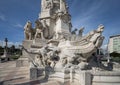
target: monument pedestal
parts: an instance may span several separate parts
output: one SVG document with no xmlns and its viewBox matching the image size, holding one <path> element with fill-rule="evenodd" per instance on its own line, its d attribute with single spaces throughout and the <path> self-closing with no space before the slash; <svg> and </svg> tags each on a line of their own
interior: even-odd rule
<svg viewBox="0 0 120 85">
<path fill-rule="evenodd" d="M 16 67 L 29 67 L 29 59 L 24 57 L 22 57 L 16 61 Z"/>
<path fill-rule="evenodd" d="M 70 75 L 69 71 L 63 70 L 61 71 L 55 71 L 55 73 L 49 75 L 49 79 L 47 80 L 55 80 L 59 81 L 64 84 L 70 82 L 69 78 L 70 80 Z"/>
<path fill-rule="evenodd" d="M 16 61 L 16 67 L 28 67 L 29 65 L 29 57 L 30 55 L 26 52 L 23 50 L 22 53 L 23 53 L 21 57 Z M 32 40 L 24 40 L 22 44 L 26 49 L 30 49 L 33 42 Z"/>
<path fill-rule="evenodd" d="M 30 68 L 30 80 L 34 80 L 37 79 L 37 68 Z"/>
<path fill-rule="evenodd" d="M 64 84 L 78 85 L 93 85 L 91 84 L 92 80 L 92 76 L 90 72 L 82 71 L 78 71 L 78 72 L 67 70 L 63 70 L 65 71 L 58 71 L 53 74 L 49 75 L 49 79 L 47 80 L 52 80 L 53 81 L 54 80 L 59 81 Z"/>
<path fill-rule="evenodd" d="M 30 69 L 30 80 L 34 80 L 42 76 L 44 76 L 44 68 L 40 68 L 32 67 Z"/>
</svg>

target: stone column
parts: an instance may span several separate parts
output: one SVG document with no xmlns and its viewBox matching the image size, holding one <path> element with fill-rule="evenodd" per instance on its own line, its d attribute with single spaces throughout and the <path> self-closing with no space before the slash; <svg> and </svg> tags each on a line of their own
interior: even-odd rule
<svg viewBox="0 0 120 85">
<path fill-rule="evenodd" d="M 81 85 L 92 85 L 91 82 L 92 78 L 91 80 L 91 73 L 89 72 L 84 71 L 86 72 L 80 72 L 80 81 Z"/>
<path fill-rule="evenodd" d="M 71 69 L 70 72 L 70 83 L 74 82 L 74 79 L 75 73 L 74 69 Z"/>
</svg>

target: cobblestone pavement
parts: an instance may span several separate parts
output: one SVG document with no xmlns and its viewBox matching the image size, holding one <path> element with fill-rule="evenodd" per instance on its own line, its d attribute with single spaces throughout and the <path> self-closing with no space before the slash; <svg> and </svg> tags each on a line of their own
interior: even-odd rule
<svg viewBox="0 0 120 85">
<path fill-rule="evenodd" d="M 60 81 L 52 80 L 48 81 L 42 78 L 40 78 L 37 80 L 29 80 L 29 68 L 27 67 L 15 67 L 16 65 L 16 61 L 10 61 L 8 62 L 0 63 L 0 85 L 70 85 L 68 81 L 68 84 L 67 82 L 63 84 L 64 83 L 58 82 Z"/>
</svg>

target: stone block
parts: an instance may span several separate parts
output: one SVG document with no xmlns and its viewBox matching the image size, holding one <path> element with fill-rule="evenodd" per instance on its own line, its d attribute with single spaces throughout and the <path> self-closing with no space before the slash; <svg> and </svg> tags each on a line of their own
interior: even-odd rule
<svg viewBox="0 0 120 85">
<path fill-rule="evenodd" d="M 21 60 L 17 60 L 16 63 L 16 67 L 20 67 L 23 66 L 23 61 Z"/>
<path fill-rule="evenodd" d="M 92 76 L 91 78 L 91 73 L 89 72 L 81 72 L 80 75 L 80 81 L 81 85 L 92 85 L 91 82 L 92 78 L 91 80 Z"/>
<path fill-rule="evenodd" d="M 29 66 L 29 62 L 28 58 L 21 58 L 17 60 L 16 63 L 16 67 L 24 67 Z"/>
<path fill-rule="evenodd" d="M 69 72 L 67 72 L 64 70 L 62 71 L 58 71 L 50 75 L 49 76 L 49 80 L 56 80 L 61 82 L 62 84 L 63 82 L 63 85 L 68 82 L 69 82 L 70 76 Z"/>
<path fill-rule="evenodd" d="M 37 68 L 30 68 L 30 80 L 34 80 L 38 78 L 37 73 Z"/>
<path fill-rule="evenodd" d="M 44 76 L 44 68 L 38 68 L 37 71 L 37 77 Z"/>
</svg>

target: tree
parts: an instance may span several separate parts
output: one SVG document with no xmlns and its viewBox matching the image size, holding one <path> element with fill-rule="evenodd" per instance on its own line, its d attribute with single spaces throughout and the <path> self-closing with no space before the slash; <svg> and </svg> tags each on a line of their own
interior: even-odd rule
<svg viewBox="0 0 120 85">
<path fill-rule="evenodd" d="M 120 62 L 120 53 L 115 52 L 111 52 L 113 53 L 110 53 L 110 55 L 113 61 L 118 62 Z"/>
<path fill-rule="evenodd" d="M 3 55 L 4 51 L 3 47 L 1 45 L 0 47 L 0 55 Z"/>
<path fill-rule="evenodd" d="M 13 54 L 15 53 L 15 46 L 13 44 L 10 48 L 10 53 Z"/>
<path fill-rule="evenodd" d="M 116 57 L 120 57 L 120 53 L 114 52 L 113 52 L 109 54 L 111 55 L 109 56 Z"/>
</svg>

